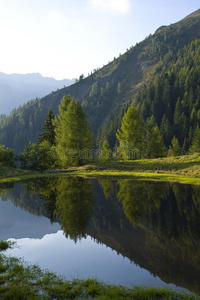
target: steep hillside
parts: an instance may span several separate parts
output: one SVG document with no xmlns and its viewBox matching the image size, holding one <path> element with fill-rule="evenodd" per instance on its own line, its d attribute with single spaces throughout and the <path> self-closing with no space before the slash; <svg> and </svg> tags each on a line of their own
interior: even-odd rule
<svg viewBox="0 0 200 300">
<path fill-rule="evenodd" d="M 193 40 L 200 37 L 200 9 L 181 21 L 169 26 L 163 26 L 158 29 L 155 34 L 148 37 L 142 42 L 131 48 L 125 53 L 101 69 L 97 70 L 91 75 L 68 87 L 52 93 L 42 99 L 29 102 L 22 107 L 14 111 L 7 117 L 0 118 L 0 143 L 13 148 L 18 152 L 22 150 L 25 144 L 29 141 L 36 141 L 42 127 L 44 120 L 50 106 L 55 113 L 57 113 L 61 98 L 65 95 L 70 94 L 80 102 L 88 116 L 93 131 L 96 134 L 98 130 L 108 118 L 111 112 L 115 114 L 123 106 L 131 101 L 134 101 L 137 94 L 146 83 L 154 79 L 165 67 L 167 71 L 168 65 L 176 62 L 178 51 Z"/>
</svg>

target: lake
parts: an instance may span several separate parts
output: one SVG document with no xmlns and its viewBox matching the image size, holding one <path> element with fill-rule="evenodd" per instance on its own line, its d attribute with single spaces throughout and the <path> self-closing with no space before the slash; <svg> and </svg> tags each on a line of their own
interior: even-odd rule
<svg viewBox="0 0 200 300">
<path fill-rule="evenodd" d="M 11 239 L 17 241 L 17 247 L 7 251 L 8 255 L 19 257 L 32 264 L 37 264 L 43 268 L 64 275 L 67 279 L 95 277 L 108 283 L 130 286 L 135 285 L 165 287 L 200 293 L 200 187 L 196 185 L 184 185 L 176 183 L 162 182 L 139 181 L 131 179 L 86 179 L 79 177 L 53 177 L 30 180 L 17 183 L 0 184 L 0 227 L 1 239 Z"/>
</svg>

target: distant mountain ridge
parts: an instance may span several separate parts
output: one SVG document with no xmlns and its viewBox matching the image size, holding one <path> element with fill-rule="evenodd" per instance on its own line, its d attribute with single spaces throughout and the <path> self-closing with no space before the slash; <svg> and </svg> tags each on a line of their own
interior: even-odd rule
<svg viewBox="0 0 200 300">
<path fill-rule="evenodd" d="M 42 132 L 42 125 L 50 107 L 56 115 L 61 100 L 64 95 L 71 94 L 76 100 L 80 102 L 88 117 L 89 122 L 94 133 L 97 135 L 98 131 L 109 118 L 110 114 L 115 115 L 120 111 L 122 107 L 130 104 L 130 102 L 135 102 L 138 92 L 142 90 L 144 86 L 155 79 L 163 70 L 167 73 L 169 70 L 169 66 L 176 65 L 177 61 L 178 53 L 197 39 L 200 39 L 200 9 L 174 24 L 167 26 L 161 26 L 153 35 L 149 35 L 146 39 L 132 47 L 128 51 L 111 62 L 102 68 L 97 70 L 92 74 L 86 78 L 82 78 L 77 82 L 67 87 L 51 93 L 43 98 L 34 101 L 30 101 L 18 109 L 14 109 L 9 116 L 0 118 L 0 144 L 4 144 L 8 147 L 14 148 L 19 153 L 29 141 L 36 142 L 39 134 Z M 186 61 L 187 64 L 191 63 Z"/>
<path fill-rule="evenodd" d="M 57 80 L 53 78 L 47 77 L 43 77 L 40 73 L 18 74 L 7 74 L 0 72 L 0 114 L 9 114 L 12 110 L 12 109 L 17 107 L 23 104 L 29 100 L 43 97 L 51 92 L 69 85 L 74 83 L 74 79 L 71 80 L 67 79 L 61 80 Z"/>
</svg>

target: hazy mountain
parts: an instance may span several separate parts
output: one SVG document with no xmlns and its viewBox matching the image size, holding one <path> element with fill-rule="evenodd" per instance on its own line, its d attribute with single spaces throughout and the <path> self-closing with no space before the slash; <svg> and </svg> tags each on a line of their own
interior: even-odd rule
<svg viewBox="0 0 200 300">
<path fill-rule="evenodd" d="M 25 74 L 10 74 L 10 75 L 0 72 L 0 114 L 9 114 L 13 108 L 17 107 L 23 104 L 29 100 L 38 98 L 43 97 L 51 92 L 69 85 L 74 83 L 74 79 L 71 80 L 67 79 L 61 80 L 56 80 L 53 78 L 43 77 L 39 73 Z"/>
<path fill-rule="evenodd" d="M 37 141 L 37 136 L 41 133 L 44 120 L 50 107 L 51 107 L 54 113 L 58 113 L 58 107 L 63 96 L 69 94 L 76 98 L 82 105 L 88 117 L 92 129 L 96 135 L 99 129 L 108 119 L 111 113 L 115 115 L 120 110 L 122 106 L 126 105 L 135 100 L 138 93 L 145 85 L 152 81 L 162 72 L 169 72 L 169 65 L 171 69 L 176 65 L 179 54 L 193 41 L 200 38 L 200 10 L 197 11 L 178 22 L 169 26 L 161 26 L 154 34 L 149 36 L 143 41 L 130 48 L 126 53 L 116 58 L 110 63 L 95 72 L 86 78 L 68 87 L 56 91 L 41 99 L 28 102 L 24 106 L 14 110 L 8 117 L 3 116 L 0 120 L 0 143 L 13 148 L 18 152 L 30 141 Z M 195 66 L 193 61 L 183 59 L 183 63 L 188 66 L 192 63 Z M 173 110 L 171 114 L 173 118 Z"/>
</svg>

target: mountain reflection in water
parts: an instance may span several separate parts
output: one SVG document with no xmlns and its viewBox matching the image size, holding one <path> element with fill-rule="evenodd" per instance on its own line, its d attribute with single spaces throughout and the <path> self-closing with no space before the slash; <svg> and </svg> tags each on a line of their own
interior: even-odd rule
<svg viewBox="0 0 200 300">
<path fill-rule="evenodd" d="M 177 183 L 138 181 L 130 179 L 95 179 L 91 180 L 78 177 L 65 177 L 55 178 L 51 177 L 26 181 L 15 184 L 1 184 L 0 193 L 2 199 L 1 210 L 0 230 L 2 238 L 12 238 L 43 237 L 48 233 L 56 233 L 52 236 L 60 235 L 61 231 L 57 232 L 61 226 L 65 236 L 61 237 L 66 241 L 71 239 L 73 243 L 85 245 L 91 261 L 94 256 L 100 264 L 91 263 L 90 267 L 82 251 L 78 255 L 83 264 L 83 270 L 93 267 L 101 269 L 101 255 L 104 257 L 105 265 L 110 263 L 110 267 L 114 270 L 112 276 L 124 270 L 128 275 L 126 280 L 128 284 L 154 285 L 161 286 L 158 278 L 154 282 L 143 275 L 138 283 L 139 271 L 136 278 L 131 278 L 131 273 L 127 264 L 128 259 L 136 265 L 130 265 L 132 269 L 138 266 L 142 267 L 141 274 L 149 271 L 153 276 L 157 276 L 166 283 L 172 283 L 200 294 L 200 271 L 200 186 L 182 185 Z M 21 226 L 12 226 L 3 210 L 6 200 L 12 201 L 21 216 Z M 113 254 L 109 255 L 111 248 L 126 258 L 120 268 L 115 268 L 117 260 L 112 261 Z M 90 241 L 88 234 L 99 244 L 98 250 Z M 9 201 L 9 212 L 14 220 L 16 216 L 16 212 L 11 213 L 13 209 Z M 70 256 L 68 259 L 68 271 L 71 272 L 70 276 L 76 276 L 69 267 Z M 20 239 L 23 245 L 32 243 L 26 239 Z M 110 249 L 100 251 L 102 244 L 107 245 Z M 99 272 L 100 278 L 109 281 L 109 276 L 105 279 L 103 273 Z M 36 226 L 30 219 L 37 215 Z M 62 239 L 55 245 L 59 248 Z M 127 284 L 119 279 L 119 284 Z M 91 272 L 81 276 L 90 276 Z M 26 221 L 25 215 L 30 217 Z M 13 224 L 20 224 L 20 221 Z M 74 249 L 71 253 L 75 253 Z"/>
</svg>

